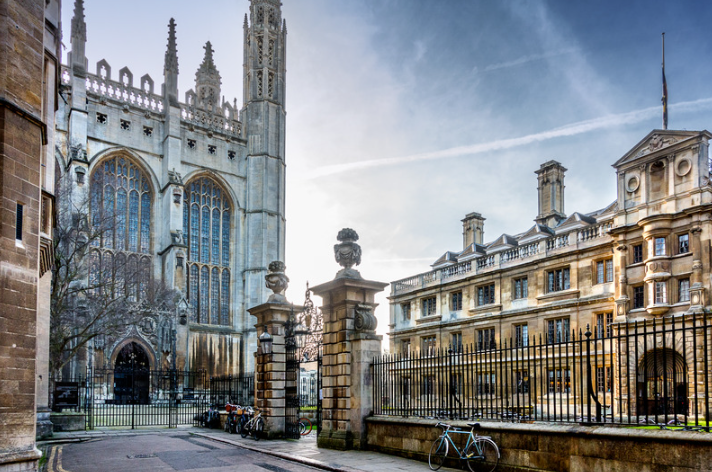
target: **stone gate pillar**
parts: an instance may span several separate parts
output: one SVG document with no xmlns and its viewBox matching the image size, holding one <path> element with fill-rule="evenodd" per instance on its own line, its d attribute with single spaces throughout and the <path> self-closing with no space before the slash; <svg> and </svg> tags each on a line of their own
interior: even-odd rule
<svg viewBox="0 0 712 472">
<path fill-rule="evenodd" d="M 274 292 L 265 303 L 247 310 L 257 318 L 256 328 L 258 339 L 258 348 L 255 361 L 255 406 L 261 410 L 265 423 L 264 434 L 266 438 L 280 438 L 284 436 L 285 428 L 285 410 L 286 362 L 285 327 L 293 311 L 293 306 L 289 303 L 284 295 L 289 280 L 284 273 L 285 266 L 281 261 L 274 261 L 269 266 L 269 274 L 265 277 L 267 286 Z"/>
<path fill-rule="evenodd" d="M 373 410 L 373 377 L 371 367 L 372 360 L 381 353 L 382 336 L 375 334 L 376 319 L 373 313 L 377 305 L 374 301 L 375 294 L 382 291 L 388 284 L 365 280 L 351 267 L 360 263 L 361 248 L 356 243 L 358 236 L 352 229 L 342 229 L 337 237 L 342 242 L 334 247 L 337 262 L 344 267 L 332 281 L 313 287 L 312 291 L 323 299 L 322 313 L 323 317 L 322 392 L 322 430 L 317 439 L 318 447 L 343 450 L 352 449 L 365 449 L 367 442 L 364 419 Z"/>
</svg>

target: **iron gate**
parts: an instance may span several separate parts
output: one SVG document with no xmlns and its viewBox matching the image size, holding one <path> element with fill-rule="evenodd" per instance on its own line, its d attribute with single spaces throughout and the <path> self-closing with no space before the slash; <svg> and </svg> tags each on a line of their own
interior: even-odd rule
<svg viewBox="0 0 712 472">
<path fill-rule="evenodd" d="M 295 439 L 300 438 L 299 423 L 303 408 L 316 406 L 316 421 L 317 431 L 321 431 L 321 353 L 323 326 L 323 320 L 321 312 L 315 307 L 310 297 L 310 290 L 307 282 L 303 312 L 296 314 L 293 311 L 285 327 L 286 360 L 285 393 L 285 437 Z M 316 366 L 316 371 L 303 369 L 301 365 Z"/>
<path fill-rule="evenodd" d="M 155 371 L 132 366 L 124 368 L 87 370 L 86 429 L 102 427 L 128 427 L 132 429 L 143 426 L 162 426 L 175 427 L 179 425 L 197 424 L 197 417 L 207 409 L 209 401 L 207 379 L 205 371 L 192 372 L 188 371 L 166 370 Z"/>
</svg>

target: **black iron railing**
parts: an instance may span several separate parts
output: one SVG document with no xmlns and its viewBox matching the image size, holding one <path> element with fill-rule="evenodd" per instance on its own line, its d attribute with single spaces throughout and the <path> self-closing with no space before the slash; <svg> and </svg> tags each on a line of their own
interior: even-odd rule
<svg viewBox="0 0 712 472">
<path fill-rule="evenodd" d="M 224 408 L 226 403 L 237 404 L 243 406 L 254 406 L 254 400 L 255 386 L 254 382 L 255 376 L 253 372 L 250 372 L 239 375 L 214 377 L 210 378 L 210 404 Z"/>
<path fill-rule="evenodd" d="M 551 341 L 541 336 L 503 340 L 496 349 L 483 345 L 457 346 L 420 353 L 388 355 L 373 361 L 375 415 L 430 417 L 461 419 L 484 419 L 584 423 L 653 424 L 678 424 L 682 426 L 700 426 L 709 430 L 708 420 L 711 414 L 709 369 L 712 365 L 712 318 L 708 315 L 685 315 L 667 319 L 611 325 L 610 329 L 603 329 L 557 333 Z"/>
</svg>

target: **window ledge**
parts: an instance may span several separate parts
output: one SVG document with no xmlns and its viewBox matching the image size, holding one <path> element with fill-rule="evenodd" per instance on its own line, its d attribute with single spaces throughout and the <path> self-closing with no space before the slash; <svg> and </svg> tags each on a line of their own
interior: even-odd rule
<svg viewBox="0 0 712 472">
<path fill-rule="evenodd" d="M 424 323 L 433 321 L 437 321 L 441 319 L 441 315 L 440 314 L 436 314 L 434 315 L 430 315 L 416 319 L 416 323 Z"/>
<path fill-rule="evenodd" d="M 578 297 L 580 291 L 577 289 L 570 289 L 568 290 L 564 290 L 553 292 L 538 296 L 536 300 L 543 300 L 554 299 L 558 297 Z"/>
<path fill-rule="evenodd" d="M 502 309 L 502 304 L 489 304 L 485 305 L 479 306 L 469 310 L 469 313 L 472 314 L 487 312 L 501 311 Z"/>
</svg>

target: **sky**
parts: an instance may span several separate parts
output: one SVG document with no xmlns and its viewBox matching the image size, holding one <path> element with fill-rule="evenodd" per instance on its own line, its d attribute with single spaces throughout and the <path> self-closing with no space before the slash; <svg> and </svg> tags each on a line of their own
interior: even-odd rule
<svg viewBox="0 0 712 472">
<path fill-rule="evenodd" d="M 357 230 L 363 253 L 359 272 L 368 280 L 391 282 L 431 270 L 430 265 L 445 252 L 462 250 L 462 217 L 475 210 L 485 217 L 485 241 L 529 230 L 537 213 L 536 169 L 547 160 L 557 160 L 566 167 L 565 212 L 589 213 L 615 201 L 615 173 L 611 165 L 661 124 L 662 54 L 661 33 L 665 32 L 665 64 L 669 101 L 669 129 L 695 130 L 712 129 L 712 4 L 705 0 L 549 1 L 501 0 L 283 0 L 282 14 L 287 23 L 286 256 L 289 301 L 302 303 L 306 281 L 313 286 L 331 280 L 339 269 L 332 252 L 339 229 L 347 227 Z M 147 73 L 160 85 L 170 17 L 176 19 L 179 66 L 179 97 L 192 88 L 206 41 L 211 41 L 225 99 L 242 103 L 243 23 L 250 0 L 125 0 L 119 3 L 102 0 L 84 0 L 88 37 L 86 52 L 92 72 L 97 61 L 105 58 L 115 71 L 127 65 L 137 78 Z M 388 288 L 377 297 L 378 333 L 388 332 Z M 64 45 L 68 52 L 73 1 L 65 0 L 63 15 Z"/>
</svg>

